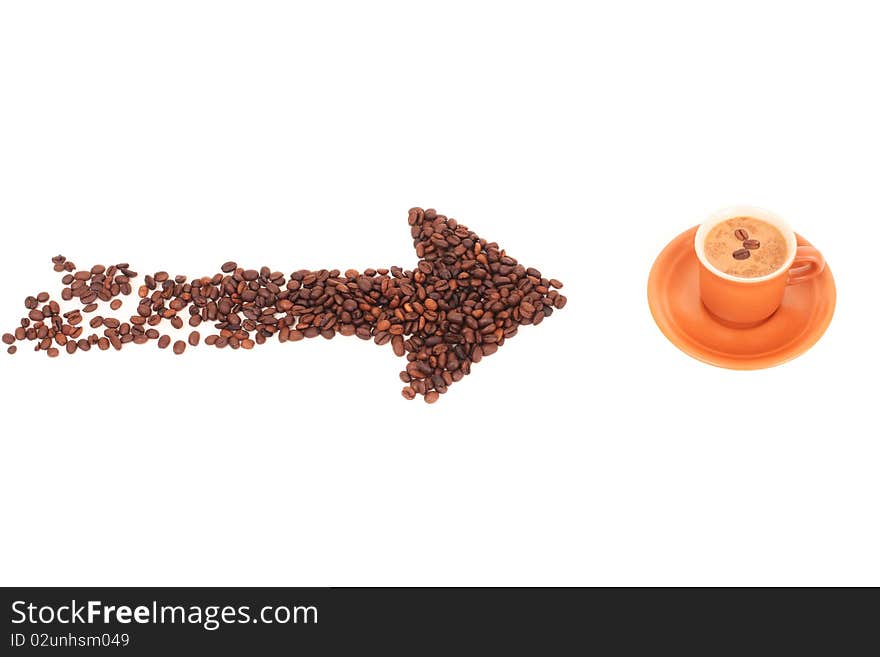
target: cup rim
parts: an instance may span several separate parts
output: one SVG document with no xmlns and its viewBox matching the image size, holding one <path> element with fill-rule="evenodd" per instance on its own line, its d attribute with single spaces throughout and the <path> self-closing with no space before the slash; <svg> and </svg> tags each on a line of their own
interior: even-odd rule
<svg viewBox="0 0 880 657">
<path fill-rule="evenodd" d="M 759 283 L 771 280 L 786 273 L 791 267 L 795 259 L 797 247 L 797 240 L 794 231 L 781 216 L 771 211 L 756 206 L 740 205 L 726 207 L 713 213 L 699 226 L 694 239 L 694 248 L 697 256 L 702 265 L 713 274 L 723 279 L 739 283 L 750 284 Z M 770 223 L 780 230 L 785 238 L 788 251 L 786 261 L 776 270 L 763 276 L 747 278 L 734 276 L 721 271 L 709 262 L 705 254 L 705 239 L 709 231 L 720 222 L 740 216 L 749 216 Z"/>
</svg>

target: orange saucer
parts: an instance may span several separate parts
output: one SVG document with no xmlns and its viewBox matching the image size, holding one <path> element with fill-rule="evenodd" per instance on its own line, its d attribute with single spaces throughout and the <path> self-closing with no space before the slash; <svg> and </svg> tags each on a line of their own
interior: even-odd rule
<svg viewBox="0 0 880 657">
<path fill-rule="evenodd" d="M 835 309 L 836 289 L 832 274 L 827 264 L 822 274 L 808 282 L 788 286 L 780 308 L 767 321 L 751 329 L 731 328 L 721 324 L 710 315 L 699 298 L 698 263 L 693 244 L 697 226 L 681 234 L 666 246 L 654 263 L 648 280 L 648 301 L 654 319 L 661 330 L 674 345 L 692 357 L 715 366 L 741 370 L 761 369 L 781 364 L 801 355 L 817 342 L 830 324 Z M 810 246 L 809 242 L 798 235 L 797 244 Z"/>
</svg>

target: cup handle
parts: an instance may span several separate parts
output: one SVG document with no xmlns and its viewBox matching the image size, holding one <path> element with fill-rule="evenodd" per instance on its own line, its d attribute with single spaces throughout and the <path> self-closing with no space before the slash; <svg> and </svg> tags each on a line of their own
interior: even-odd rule
<svg viewBox="0 0 880 657">
<path fill-rule="evenodd" d="M 811 280 L 822 273 L 825 267 L 825 262 L 824 258 L 818 250 L 810 246 L 798 246 L 793 263 L 788 273 L 788 284 L 799 284 Z"/>
</svg>

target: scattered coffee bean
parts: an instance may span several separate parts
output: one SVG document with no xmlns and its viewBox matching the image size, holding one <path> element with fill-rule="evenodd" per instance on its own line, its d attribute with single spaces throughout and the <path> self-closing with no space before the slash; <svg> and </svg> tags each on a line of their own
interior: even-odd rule
<svg viewBox="0 0 880 657">
<path fill-rule="evenodd" d="M 2 335 L 2 340 L 5 344 L 10 345 L 14 344 L 15 340 L 15 336 L 10 333 L 6 333 Z"/>
<path fill-rule="evenodd" d="M 118 299 L 114 299 L 110 304 L 110 308 L 113 310 L 118 310 L 122 305 L 122 301 Z"/>
<path fill-rule="evenodd" d="M 183 354 L 187 346 L 185 342 L 181 340 L 179 340 L 174 343 L 173 348 L 173 352 L 178 355 Z"/>
<path fill-rule="evenodd" d="M 16 353 L 17 349 L 16 345 L 12 345 L 7 348 L 7 353 L 11 355 Z"/>
<path fill-rule="evenodd" d="M 733 252 L 733 258 L 737 260 L 743 260 L 749 258 L 751 254 L 749 250 L 744 248 Z"/>
<path fill-rule="evenodd" d="M 170 336 L 166 335 L 159 336 L 158 343 L 157 343 L 159 348 L 164 349 L 168 347 L 171 341 Z"/>
<path fill-rule="evenodd" d="M 192 331 L 188 337 L 188 341 L 191 346 L 198 346 L 200 339 L 200 335 L 198 331 Z"/>
<path fill-rule="evenodd" d="M 749 233 L 744 229 L 740 228 L 735 230 L 734 234 L 737 240 L 743 241 L 749 239 Z"/>
<path fill-rule="evenodd" d="M 750 250 L 755 250 L 760 248 L 760 241 L 753 239 L 748 239 L 743 241 L 743 248 Z"/>
<path fill-rule="evenodd" d="M 59 355 L 59 351 L 56 347 L 51 347 L 47 349 L 47 355 L 52 358 L 54 358 L 58 356 Z"/>
<path fill-rule="evenodd" d="M 221 271 L 225 273 L 229 273 L 234 271 L 237 267 L 237 263 L 233 261 L 228 261 L 221 266 Z"/>
</svg>

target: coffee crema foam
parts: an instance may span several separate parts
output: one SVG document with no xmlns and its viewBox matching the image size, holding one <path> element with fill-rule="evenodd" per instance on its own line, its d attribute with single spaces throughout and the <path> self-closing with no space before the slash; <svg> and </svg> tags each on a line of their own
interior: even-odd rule
<svg viewBox="0 0 880 657">
<path fill-rule="evenodd" d="M 789 254 L 786 240 L 781 231 L 772 224 L 753 217 L 742 216 L 720 222 L 709 231 L 704 243 L 704 249 L 707 260 L 718 270 L 731 276 L 746 278 L 755 278 L 768 275 L 780 269 L 786 261 Z"/>
</svg>

